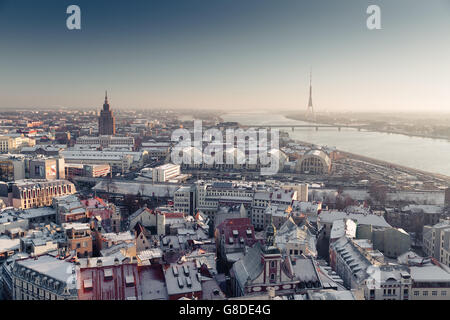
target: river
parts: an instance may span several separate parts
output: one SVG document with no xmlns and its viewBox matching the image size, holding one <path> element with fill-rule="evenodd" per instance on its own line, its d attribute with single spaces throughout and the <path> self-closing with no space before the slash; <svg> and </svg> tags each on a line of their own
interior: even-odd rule
<svg viewBox="0 0 450 320">
<path fill-rule="evenodd" d="M 358 131 L 357 129 L 343 128 L 339 132 L 337 128 L 320 128 L 317 132 L 315 128 L 295 128 L 295 132 L 289 128 L 281 128 L 288 132 L 291 138 L 319 145 L 334 147 L 340 150 L 373 158 L 429 172 L 450 176 L 450 141 L 446 140 L 406 136 L 406 135 L 364 131 Z M 309 124 L 306 122 L 289 119 L 280 114 L 262 113 L 231 113 L 221 116 L 224 121 L 237 122 L 243 125 L 254 125 L 277 124 L 283 125 L 298 124 Z"/>
</svg>

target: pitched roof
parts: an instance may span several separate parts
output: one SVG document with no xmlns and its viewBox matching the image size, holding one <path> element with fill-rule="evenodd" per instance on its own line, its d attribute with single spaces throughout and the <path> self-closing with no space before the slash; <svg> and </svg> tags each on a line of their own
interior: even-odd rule
<svg viewBox="0 0 450 320">
<path fill-rule="evenodd" d="M 232 268 L 235 276 L 241 287 L 243 288 L 247 282 L 256 279 L 260 275 L 263 270 L 263 265 L 260 258 L 262 253 L 262 246 L 258 241 L 254 246 L 250 248 L 243 258 L 239 260 L 234 264 Z"/>
<path fill-rule="evenodd" d="M 129 216 L 129 221 L 132 221 L 133 220 L 140 215 L 145 211 L 148 211 L 146 212 L 151 213 L 151 210 L 150 209 L 146 207 L 143 207 L 139 209 Z"/>
</svg>

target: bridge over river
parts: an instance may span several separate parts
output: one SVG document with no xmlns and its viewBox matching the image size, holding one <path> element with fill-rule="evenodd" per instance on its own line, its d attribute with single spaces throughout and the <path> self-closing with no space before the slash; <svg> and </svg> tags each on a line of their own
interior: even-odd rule
<svg viewBox="0 0 450 320">
<path fill-rule="evenodd" d="M 359 131 L 364 128 L 364 125 L 353 125 L 337 124 L 333 125 L 323 124 L 265 124 L 263 125 L 240 125 L 239 127 L 244 128 L 242 129 L 253 128 L 291 128 L 293 132 L 296 128 L 315 128 L 317 132 L 320 128 L 335 128 L 339 130 L 339 131 L 343 128 L 349 128 L 356 129 Z"/>
</svg>

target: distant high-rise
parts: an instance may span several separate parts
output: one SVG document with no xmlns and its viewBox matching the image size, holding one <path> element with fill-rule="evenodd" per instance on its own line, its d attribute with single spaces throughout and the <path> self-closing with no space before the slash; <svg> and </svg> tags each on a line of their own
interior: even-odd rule
<svg viewBox="0 0 450 320">
<path fill-rule="evenodd" d="M 110 109 L 110 106 L 108 102 L 107 93 L 106 91 L 105 96 L 105 101 L 103 105 L 103 109 L 100 114 L 99 119 L 99 135 L 114 135 L 115 133 L 115 116 L 114 118 L 113 113 Z"/>
<path fill-rule="evenodd" d="M 309 99 L 307 111 L 307 117 L 310 119 L 314 120 L 315 118 L 314 110 L 313 106 L 312 97 L 312 72 L 311 70 L 310 77 L 310 82 Z"/>
<path fill-rule="evenodd" d="M 450 208 L 450 187 L 448 187 L 445 191 L 445 200 L 444 202 L 446 207 Z"/>
</svg>

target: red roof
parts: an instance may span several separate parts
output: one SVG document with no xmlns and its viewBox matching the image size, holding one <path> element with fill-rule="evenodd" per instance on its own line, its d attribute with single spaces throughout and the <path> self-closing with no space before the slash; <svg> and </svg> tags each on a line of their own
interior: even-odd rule
<svg viewBox="0 0 450 320">
<path fill-rule="evenodd" d="M 220 235 L 225 237 L 225 239 L 233 238 L 244 239 L 245 244 L 249 245 L 253 245 L 256 241 L 254 227 L 251 222 L 250 218 L 236 218 L 232 219 L 227 219 L 217 226 L 217 229 Z M 233 231 L 238 231 L 237 235 L 233 235 Z M 246 231 L 251 230 L 251 234 Z"/>
<path fill-rule="evenodd" d="M 136 264 L 122 264 L 118 265 L 79 269 L 79 279 L 81 279 L 80 288 L 78 291 L 79 300 L 124 300 L 131 297 L 135 297 L 139 300 L 139 276 L 137 266 Z M 134 279 L 134 282 L 127 283 L 126 278 L 130 279 Z"/>
<path fill-rule="evenodd" d="M 166 218 L 184 218 L 185 214 L 181 212 L 165 212 L 164 214 Z"/>
</svg>

